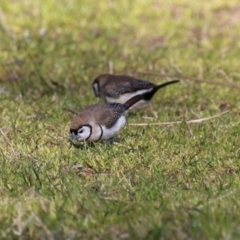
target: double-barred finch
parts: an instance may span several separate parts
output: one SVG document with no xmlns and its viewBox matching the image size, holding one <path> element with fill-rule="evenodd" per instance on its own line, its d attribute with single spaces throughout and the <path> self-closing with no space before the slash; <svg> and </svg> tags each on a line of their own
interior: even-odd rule
<svg viewBox="0 0 240 240">
<path fill-rule="evenodd" d="M 133 77 L 129 76 L 121 75 L 104 74 L 99 76 L 93 81 L 92 85 L 95 95 L 100 98 L 106 103 L 113 103 L 113 102 L 122 104 L 136 95 L 147 93 L 149 93 L 148 96 L 141 100 L 136 102 L 129 110 L 136 110 L 144 108 L 148 106 L 152 98 L 157 91 L 165 86 L 179 82 L 179 80 L 174 80 L 157 85 L 148 81 L 137 79 Z"/>
<path fill-rule="evenodd" d="M 129 108 L 134 104 L 142 99 L 147 98 L 147 94 L 145 95 L 137 95 L 127 101 L 123 104 L 118 103 L 100 104 L 96 104 L 89 106 L 84 109 L 78 114 L 76 116 L 73 120 L 70 125 L 70 133 L 72 140 L 85 141 L 94 141 L 107 140 L 111 143 L 113 139 L 120 130 L 126 123 L 126 118 L 125 116 Z"/>
</svg>

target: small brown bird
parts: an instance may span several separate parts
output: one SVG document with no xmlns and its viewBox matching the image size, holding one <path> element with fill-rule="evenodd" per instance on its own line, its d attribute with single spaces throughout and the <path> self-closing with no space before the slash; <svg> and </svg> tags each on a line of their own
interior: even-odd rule
<svg viewBox="0 0 240 240">
<path fill-rule="evenodd" d="M 104 74 L 99 76 L 93 81 L 92 86 L 94 92 L 96 96 L 100 98 L 106 103 L 113 103 L 113 102 L 122 104 L 134 96 L 140 94 L 149 93 L 148 97 L 136 102 L 129 110 L 138 110 L 147 107 L 155 93 L 161 88 L 165 87 L 165 86 L 179 82 L 179 80 L 174 80 L 157 85 L 148 81 L 137 79 L 130 76 L 120 75 Z"/>
<path fill-rule="evenodd" d="M 126 123 L 126 118 L 125 116 L 129 108 L 134 104 L 142 99 L 147 98 L 147 94 L 145 95 L 137 95 L 133 97 L 127 101 L 123 104 L 117 103 L 101 104 L 97 104 L 91 105 L 82 110 L 73 120 L 70 125 L 70 133 L 72 140 L 85 141 L 95 141 L 106 140 L 112 142 L 114 137 Z"/>
</svg>

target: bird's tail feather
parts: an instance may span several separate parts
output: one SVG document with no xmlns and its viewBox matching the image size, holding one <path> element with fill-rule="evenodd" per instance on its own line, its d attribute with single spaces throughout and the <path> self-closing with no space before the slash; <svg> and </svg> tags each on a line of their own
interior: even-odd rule
<svg viewBox="0 0 240 240">
<path fill-rule="evenodd" d="M 133 105 L 139 101 L 143 99 L 144 99 L 144 93 L 143 95 L 139 94 L 140 95 L 136 95 L 128 100 L 128 101 L 123 104 L 126 108 L 127 111 L 132 105 Z"/>
<path fill-rule="evenodd" d="M 173 81 L 169 81 L 156 86 L 157 87 L 154 87 L 152 91 L 146 92 L 148 93 L 142 94 L 144 95 L 143 99 L 148 101 L 151 100 L 154 95 L 158 90 L 171 84 L 177 83 L 181 80 L 171 80 Z"/>
<path fill-rule="evenodd" d="M 154 95 L 159 89 L 171 84 L 173 84 L 178 82 L 181 80 L 171 80 L 173 81 L 169 81 L 159 85 L 154 88 L 153 89 L 152 91 L 144 93 L 144 94 L 135 95 L 135 96 L 131 98 L 126 102 L 124 104 L 126 108 L 127 111 L 132 105 L 133 105 L 139 101 L 143 99 L 143 100 L 147 101 L 151 100 L 151 99 Z"/>
</svg>

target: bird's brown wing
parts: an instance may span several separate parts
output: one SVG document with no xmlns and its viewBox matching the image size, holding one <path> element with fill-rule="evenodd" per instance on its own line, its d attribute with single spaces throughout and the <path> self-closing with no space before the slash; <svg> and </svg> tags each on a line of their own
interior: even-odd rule
<svg viewBox="0 0 240 240">
<path fill-rule="evenodd" d="M 95 112 L 95 119 L 97 124 L 105 126 L 108 128 L 111 128 L 122 115 L 126 112 L 126 108 L 124 105 L 116 103 L 112 103 L 108 104 L 105 104 L 99 105 L 98 109 L 99 113 Z"/>
<path fill-rule="evenodd" d="M 118 118 L 125 114 L 126 108 L 124 105 L 116 103 L 111 103 L 109 104 L 95 104 L 87 107 L 80 112 L 73 120 L 70 126 L 71 129 L 79 129 L 79 127 L 83 125 L 90 124 L 93 120 L 96 124 L 100 125 L 105 126 L 108 128 L 112 127 L 116 122 Z"/>
<path fill-rule="evenodd" d="M 116 98 L 121 95 L 127 93 L 129 93 L 144 89 L 152 88 L 156 86 L 156 85 L 150 82 L 142 80 L 137 79 L 133 77 L 122 75 L 110 75 L 108 76 L 109 80 L 106 85 L 104 89 L 104 95 L 111 97 Z"/>
</svg>

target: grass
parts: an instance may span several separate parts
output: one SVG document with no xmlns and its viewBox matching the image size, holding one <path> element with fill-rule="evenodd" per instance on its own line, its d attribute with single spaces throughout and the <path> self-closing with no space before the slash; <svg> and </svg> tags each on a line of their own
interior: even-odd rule
<svg viewBox="0 0 240 240">
<path fill-rule="evenodd" d="M 239 58 L 240 6 L 237 0 L 193 1 L 186 0 L 162 1 L 108 1 L 64 0 L 58 1 L 2 0 L 0 10 L 0 190 L 1 197 L 0 206 L 0 239 L 191 239 L 239 239 L 240 170 L 240 131 Z M 179 125 L 138 127 L 129 125 L 122 129 L 115 144 L 109 145 L 103 143 L 75 148 L 69 143 L 69 123 L 73 116 L 62 109 L 67 108 L 80 110 L 85 106 L 96 102 L 90 84 L 97 75 L 110 72 L 132 75 L 158 83 L 177 77 L 183 79 L 180 84 L 166 88 L 156 95 L 152 104 L 158 119 L 143 119 L 144 115 L 151 116 L 151 110 L 128 116 L 128 123 L 182 121 Z M 211 116 L 230 109 L 228 114 L 202 123 L 187 125 L 185 120 Z"/>
</svg>

